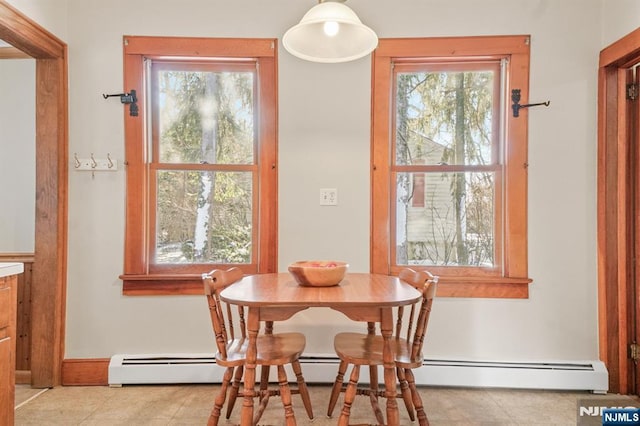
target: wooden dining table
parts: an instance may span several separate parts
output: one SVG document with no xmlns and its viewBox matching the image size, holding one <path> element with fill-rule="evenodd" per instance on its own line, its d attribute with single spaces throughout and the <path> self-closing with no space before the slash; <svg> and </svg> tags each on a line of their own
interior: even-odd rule
<svg viewBox="0 0 640 426">
<path fill-rule="evenodd" d="M 244 397 L 241 414 L 241 426 L 248 426 L 252 424 L 254 405 L 256 370 L 256 344 L 261 322 L 283 321 L 292 317 L 295 313 L 313 307 L 326 307 L 341 312 L 355 322 L 380 323 L 380 330 L 384 340 L 383 358 L 387 424 L 391 426 L 396 426 L 400 423 L 396 396 L 396 376 L 391 341 L 393 329 L 393 307 L 412 304 L 421 298 L 420 292 L 395 276 L 365 273 L 347 273 L 342 281 L 336 286 L 322 287 L 311 287 L 299 285 L 288 272 L 244 276 L 242 280 L 222 291 L 220 297 L 224 302 L 248 307 L 247 319 L 248 345 L 244 377 Z M 338 425 L 346 425 L 349 419 L 343 412 L 338 421 Z M 286 417 L 289 425 L 295 425 L 295 418 L 291 415 Z"/>
</svg>

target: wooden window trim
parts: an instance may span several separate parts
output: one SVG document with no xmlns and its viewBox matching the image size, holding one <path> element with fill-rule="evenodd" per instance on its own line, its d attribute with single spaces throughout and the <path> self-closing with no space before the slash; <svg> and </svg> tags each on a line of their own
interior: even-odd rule
<svg viewBox="0 0 640 426">
<path fill-rule="evenodd" d="M 495 186 L 501 188 L 503 170 L 500 155 L 500 120 L 493 120 L 492 154 L 491 163 L 484 165 L 455 164 L 445 165 L 425 165 L 414 162 L 410 165 L 397 164 L 397 158 L 392 158 L 390 167 L 392 175 L 402 173 L 422 173 L 426 176 L 442 173 L 491 172 L 495 175 Z M 499 76 L 501 72 L 500 63 L 504 56 L 496 56 L 491 58 L 485 58 L 463 62 L 456 61 L 455 58 L 443 62 L 441 58 L 430 64 L 428 59 L 419 63 L 414 59 L 408 61 L 395 58 L 393 68 L 392 81 L 397 81 L 398 75 L 409 72 L 446 72 L 490 70 Z M 437 271 L 449 276 L 466 277 L 470 275 L 468 271 L 473 270 L 473 276 L 491 277 L 500 276 L 502 269 L 502 254 L 503 246 L 498 244 L 495 251 L 496 264 L 491 268 L 459 267 L 430 267 L 431 271 Z M 397 243 L 394 232 L 391 232 L 390 250 L 391 270 L 395 273 L 407 265 L 397 266 L 392 260 L 397 258 Z M 499 116 L 501 109 L 501 85 L 495 83 L 493 93 L 494 101 L 492 115 Z M 494 216 L 495 241 L 503 241 L 502 215 Z M 503 201 L 503 193 L 499 190 L 495 195 L 495 201 L 496 211 L 502 211 Z M 397 139 L 392 136 L 396 134 L 395 120 L 392 120 L 394 126 L 391 139 L 391 153 L 397 153 Z M 396 185 L 390 184 L 392 201 L 397 198 Z M 397 216 L 392 208 L 390 224 L 396 223 Z M 394 101 L 397 96 L 397 92 L 394 87 Z M 392 109 L 396 111 L 396 106 L 392 103 Z"/>
<path fill-rule="evenodd" d="M 391 185 L 391 129 L 393 125 L 391 114 L 392 101 L 391 97 L 392 65 L 394 60 L 411 61 L 434 59 L 473 57 L 477 58 L 504 57 L 509 59 L 507 95 L 513 87 L 521 90 L 521 103 L 526 103 L 529 95 L 529 77 L 530 37 L 526 35 L 500 36 L 382 39 L 373 55 L 372 74 L 372 173 L 371 200 L 372 205 L 371 236 L 371 269 L 373 273 L 398 274 L 400 267 L 392 266 L 391 227 L 393 216 L 389 205 L 393 191 Z M 526 110 L 522 110 L 519 117 L 514 118 L 509 108 L 505 108 L 506 147 L 504 155 L 505 170 L 504 199 L 505 206 L 504 241 L 504 261 L 499 276 L 486 276 L 475 274 L 453 276 L 446 267 L 429 267 L 430 271 L 440 275 L 439 296 L 460 297 L 527 298 L 529 284 L 532 280 L 528 277 L 527 252 L 527 142 L 528 115 Z"/>
<path fill-rule="evenodd" d="M 256 154 L 259 184 L 254 189 L 258 191 L 257 252 L 256 263 L 238 266 L 247 274 L 276 272 L 277 268 L 277 45 L 276 39 L 251 39 L 124 36 L 124 90 L 137 90 L 138 99 L 145 99 L 146 93 L 143 77 L 144 57 L 164 58 L 187 57 L 252 59 L 258 62 L 257 76 L 258 80 L 259 117 L 257 121 L 259 140 Z M 223 265 L 210 264 L 193 266 L 196 271 L 172 273 L 170 266 L 165 272 L 150 273 L 148 241 L 149 196 L 148 192 L 149 162 L 146 150 L 145 107 L 143 102 L 139 102 L 139 116 L 130 117 L 128 108 L 124 108 L 127 184 L 124 270 L 120 278 L 123 282 L 123 295 L 153 295 L 202 294 L 201 273 Z"/>
</svg>

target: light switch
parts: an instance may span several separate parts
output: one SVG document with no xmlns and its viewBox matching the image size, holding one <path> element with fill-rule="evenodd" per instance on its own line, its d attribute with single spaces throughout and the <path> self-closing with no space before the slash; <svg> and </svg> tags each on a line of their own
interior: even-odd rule
<svg viewBox="0 0 640 426">
<path fill-rule="evenodd" d="M 337 188 L 320 188 L 320 205 L 333 206 L 338 205 L 337 192 Z"/>
</svg>

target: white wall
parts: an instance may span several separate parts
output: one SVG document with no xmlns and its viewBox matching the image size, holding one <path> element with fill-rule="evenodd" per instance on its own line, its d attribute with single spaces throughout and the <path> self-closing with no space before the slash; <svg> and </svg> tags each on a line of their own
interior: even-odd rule
<svg viewBox="0 0 640 426">
<path fill-rule="evenodd" d="M 603 48 L 623 37 L 640 26 L 640 3 L 636 0 L 602 0 L 602 46 Z"/>
<path fill-rule="evenodd" d="M 34 252 L 35 193 L 35 59 L 7 59 L 0 62 L 0 206 L 0 253 Z"/>
<path fill-rule="evenodd" d="M 6 2 L 37 23 L 46 30 L 50 32 L 62 40 L 66 42 L 67 24 L 67 0 L 6 0 Z"/>
<path fill-rule="evenodd" d="M 530 298 L 525 300 L 437 299 L 428 336 L 427 357 L 491 360 L 597 360 L 596 265 L 596 73 L 600 39 L 602 0 L 402 0 L 350 0 L 348 4 L 382 37 L 415 37 L 498 34 L 532 34 L 530 101 L 551 101 L 551 107 L 529 110 L 529 232 Z M 369 270 L 369 175 L 370 57 L 346 64 L 323 65 L 304 62 L 290 55 L 279 45 L 279 268 L 284 271 L 289 262 L 302 258 L 334 258 L 349 261 L 352 272 Z M 66 358 L 107 357 L 115 353 L 208 352 L 215 350 L 203 297 L 126 297 L 121 295 L 125 186 L 125 171 L 92 175 L 71 170 L 69 192 L 69 249 Z M 171 0 L 68 0 L 68 31 L 70 86 L 70 154 L 105 156 L 106 152 L 123 162 L 123 106 L 116 100 L 103 100 L 100 94 L 132 89 L 122 87 L 122 38 L 123 34 L 218 37 L 281 37 L 288 27 L 296 23 L 316 1 L 198 0 L 179 2 Z M 305 311 L 278 328 L 297 328 L 308 333 L 308 351 L 332 353 L 331 338 L 336 330 L 355 326 L 332 311 Z M 322 187 L 338 187 L 340 206 L 319 207 L 318 190 Z"/>
</svg>

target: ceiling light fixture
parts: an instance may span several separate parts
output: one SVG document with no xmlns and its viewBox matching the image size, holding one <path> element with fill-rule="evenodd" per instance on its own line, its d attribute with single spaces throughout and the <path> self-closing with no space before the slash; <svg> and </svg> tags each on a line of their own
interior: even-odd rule
<svg viewBox="0 0 640 426">
<path fill-rule="evenodd" d="M 372 29 L 362 24 L 355 12 L 343 3 L 347 0 L 320 0 L 319 4 L 310 9 L 302 18 L 299 23 L 288 30 L 283 37 L 283 45 L 288 52 L 295 56 L 312 62 L 333 63 L 345 62 L 355 60 L 367 55 L 375 49 L 378 43 L 377 35 Z"/>
</svg>

